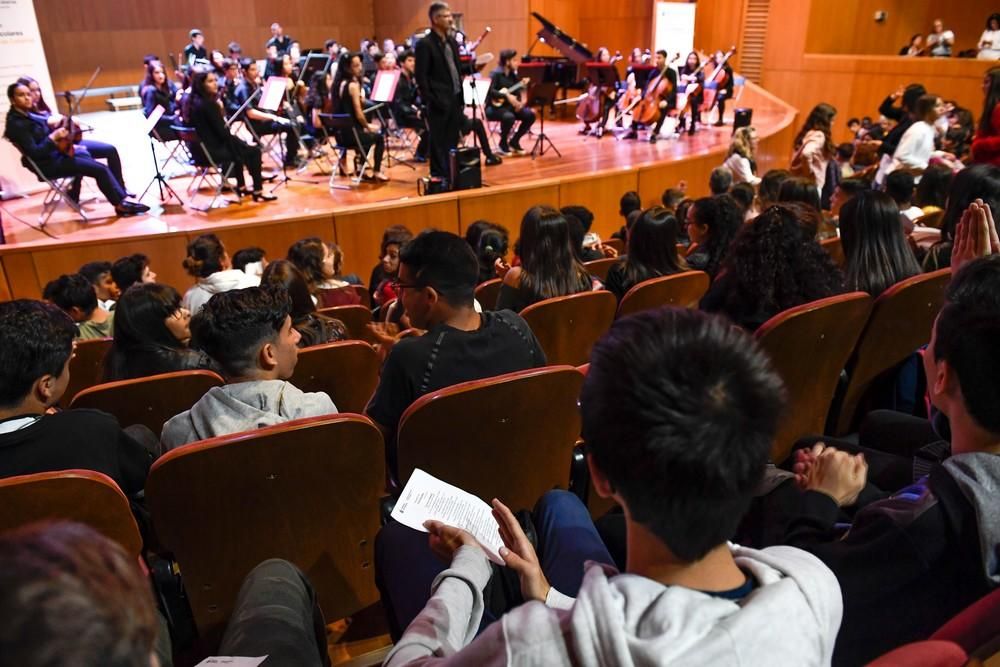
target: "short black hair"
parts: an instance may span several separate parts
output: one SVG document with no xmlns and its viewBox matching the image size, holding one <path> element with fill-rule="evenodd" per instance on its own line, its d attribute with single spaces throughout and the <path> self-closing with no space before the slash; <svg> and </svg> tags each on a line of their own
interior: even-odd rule
<svg viewBox="0 0 1000 667">
<path fill-rule="evenodd" d="M 860 119 L 856 117 L 852 117 L 847 120 L 847 126 L 849 127 L 854 124 L 856 124 L 860 125 L 861 123 Z"/>
<path fill-rule="evenodd" d="M 782 183 L 792 176 L 788 170 L 780 169 L 773 169 L 766 172 L 762 178 L 759 187 L 759 194 L 762 204 L 766 205 L 778 202 L 780 188 Z"/>
<path fill-rule="evenodd" d="M 506 66 L 512 59 L 518 55 L 517 49 L 502 49 L 499 54 L 499 65 L 502 67 Z"/>
<path fill-rule="evenodd" d="M 456 307 L 472 305 L 479 274 L 479 265 L 477 257 L 467 242 L 462 238 L 450 232 L 434 230 L 425 230 L 404 245 L 400 251 L 400 262 L 410 269 L 418 286 L 432 287 L 449 304 Z"/>
<path fill-rule="evenodd" d="M 843 160 L 850 160 L 854 156 L 855 150 L 854 144 L 850 142 L 845 142 L 837 145 L 837 156 Z"/>
<path fill-rule="evenodd" d="M 574 205 L 569 205 L 561 208 L 560 211 L 564 216 L 571 216 L 576 218 L 581 224 L 584 234 L 588 233 L 592 226 L 595 217 L 592 211 L 584 206 Z"/>
<path fill-rule="evenodd" d="M 100 282 L 101 276 L 111 273 L 112 265 L 109 261 L 93 261 L 85 264 L 80 267 L 78 272 L 88 279 L 93 286 Z"/>
<path fill-rule="evenodd" d="M 899 205 L 905 204 L 911 202 L 913 198 L 914 188 L 914 176 L 905 170 L 895 170 L 886 176 L 885 185 L 885 192 Z"/>
<path fill-rule="evenodd" d="M 581 396 L 582 432 L 590 457 L 625 502 L 633 519 L 649 530 L 681 560 L 692 563 L 733 536 L 763 475 L 783 404 L 784 387 L 755 341 L 722 317 L 682 308 L 662 308 L 619 319 L 594 347 Z"/>
<path fill-rule="evenodd" d="M 247 264 L 262 261 L 266 255 L 266 251 L 262 248 L 254 246 L 238 250 L 232 257 L 232 264 L 234 269 L 244 271 Z"/>
<path fill-rule="evenodd" d="M 435 16 L 435 15 L 442 11 L 447 10 L 450 8 L 448 4 L 444 2 L 433 2 L 428 9 L 428 17 L 432 22 Z"/>
<path fill-rule="evenodd" d="M 745 182 L 734 184 L 729 193 L 729 194 L 740 206 L 744 213 L 749 210 L 753 203 L 756 194 L 752 185 Z"/>
<path fill-rule="evenodd" d="M 842 193 L 854 196 L 862 192 L 870 189 L 869 183 L 861 178 L 849 178 L 841 181 L 836 187 L 840 189 Z"/>
<path fill-rule="evenodd" d="M 58 377 L 72 352 L 74 339 L 77 333 L 77 327 L 67 314 L 54 305 L 39 301 L 22 299 L 0 303 L 0 407 L 12 407 L 20 403 L 29 392 L 35 381 L 46 375 Z"/>
<path fill-rule="evenodd" d="M 710 191 L 715 195 L 726 194 L 731 188 L 733 184 L 733 176 L 731 170 L 724 166 L 720 166 L 713 169 L 710 175 L 709 183 Z"/>
<path fill-rule="evenodd" d="M 620 215 L 627 218 L 628 214 L 634 211 L 641 210 L 641 199 L 637 192 L 633 191 L 628 191 L 621 196 L 619 210 Z"/>
<path fill-rule="evenodd" d="M 399 55 L 397 59 L 399 63 L 403 63 L 406 59 L 415 57 L 415 53 L 412 49 L 406 48 Z"/>
<path fill-rule="evenodd" d="M 946 304 L 937 318 L 933 353 L 936 360 L 947 362 L 957 377 L 966 409 L 977 425 L 993 434 L 1000 434 L 1000 413 L 995 409 L 1000 400 L 1000 384 L 996 380 L 1000 375 L 1000 349 L 997 345 L 1000 334 L 1000 258 L 995 255 L 970 262 L 955 274 L 946 293 Z"/>
<path fill-rule="evenodd" d="M 240 377 L 256 366 L 258 352 L 265 343 L 274 340 L 290 313 L 290 303 L 287 293 L 283 289 L 252 287 L 214 294 L 191 321 L 192 346 L 203 351 L 218 363 L 229 377 Z"/>
<path fill-rule="evenodd" d="M 680 203 L 685 197 L 685 192 L 677 188 L 669 188 L 663 191 L 661 198 L 661 202 L 664 207 L 670 210 L 675 210 Z"/>
<path fill-rule="evenodd" d="M 92 283 L 84 275 L 79 274 L 64 274 L 47 284 L 44 290 L 45 299 L 50 301 L 66 312 L 70 311 L 74 307 L 79 308 L 87 318 L 98 306 L 97 297 Z"/>
<path fill-rule="evenodd" d="M 149 262 L 147 255 L 137 253 L 128 256 L 122 257 L 116 260 L 111 268 L 112 278 L 123 294 L 130 287 L 135 284 L 141 282 L 144 269 L 148 266 Z"/>
</svg>

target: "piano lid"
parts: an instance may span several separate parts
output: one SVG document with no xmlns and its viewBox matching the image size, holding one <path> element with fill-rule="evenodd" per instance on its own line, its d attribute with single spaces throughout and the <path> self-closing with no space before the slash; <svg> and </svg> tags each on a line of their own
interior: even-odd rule
<svg viewBox="0 0 1000 667">
<path fill-rule="evenodd" d="M 544 26 L 537 34 L 538 38 L 577 64 L 582 64 L 594 60 L 594 54 L 586 46 L 567 34 L 554 24 L 536 12 L 531 13 Z"/>
</svg>

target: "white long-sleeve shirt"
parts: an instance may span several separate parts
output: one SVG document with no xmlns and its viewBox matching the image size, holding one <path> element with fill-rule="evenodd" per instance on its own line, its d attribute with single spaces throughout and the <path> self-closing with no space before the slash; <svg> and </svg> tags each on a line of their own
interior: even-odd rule
<svg viewBox="0 0 1000 667">
<path fill-rule="evenodd" d="M 749 159 L 737 153 L 733 153 L 724 161 L 723 166 L 729 169 L 733 176 L 733 183 L 748 183 L 753 186 L 757 186 L 760 183 L 761 179 L 753 173 Z"/>
<path fill-rule="evenodd" d="M 830 159 L 825 152 L 826 142 L 826 136 L 821 130 L 810 130 L 803 137 L 802 143 L 793 159 L 793 170 L 798 170 L 800 164 L 808 169 L 819 191 L 822 192 L 825 183 L 827 167 Z"/>
<path fill-rule="evenodd" d="M 893 162 L 887 173 L 903 168 L 926 169 L 934 149 L 935 130 L 933 126 L 924 121 L 917 121 L 910 126 L 903 135 L 893 155 Z"/>
</svg>

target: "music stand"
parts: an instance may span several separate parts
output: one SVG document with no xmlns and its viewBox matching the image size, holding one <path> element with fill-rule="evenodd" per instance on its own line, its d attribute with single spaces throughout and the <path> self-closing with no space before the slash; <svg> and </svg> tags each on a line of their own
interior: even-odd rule
<svg viewBox="0 0 1000 667">
<path fill-rule="evenodd" d="M 369 99 L 374 102 L 385 104 L 389 117 L 393 118 L 391 104 L 394 100 L 401 73 L 399 69 L 378 71 L 373 82 Z M 393 162 L 405 165 L 415 170 L 415 166 L 409 162 L 398 157 L 389 150 L 389 130 L 386 116 L 379 110 L 380 132 L 384 138 L 388 166 L 391 167 Z"/>
<path fill-rule="evenodd" d="M 155 149 L 154 134 L 156 125 L 165 113 L 165 109 L 160 105 L 156 105 L 146 120 L 143 128 L 149 139 L 152 157 L 154 162 L 155 174 L 138 199 L 141 202 L 154 183 L 158 183 L 161 205 L 165 204 L 172 195 L 182 207 L 184 202 L 172 188 L 162 173 Z"/>
<path fill-rule="evenodd" d="M 553 103 L 557 88 L 556 83 L 543 81 L 545 72 L 543 68 L 529 68 L 523 72 L 525 78 L 529 79 L 528 90 L 528 100 L 529 106 L 536 106 L 538 110 L 538 117 L 540 122 L 539 133 L 530 152 L 532 159 L 545 154 L 546 145 L 561 158 L 562 154 L 546 134 L 544 125 L 545 107 Z"/>
<path fill-rule="evenodd" d="M 329 55 L 324 53 L 311 53 L 300 60 L 304 61 L 301 65 L 299 79 L 307 84 L 310 84 L 312 75 L 317 72 L 325 72 L 329 65 L 331 60 Z"/>
<path fill-rule="evenodd" d="M 653 72 L 657 72 L 659 71 L 654 65 L 642 64 L 632 65 L 631 71 L 633 75 L 636 87 L 640 91 L 644 89 L 649 81 Z"/>
<path fill-rule="evenodd" d="M 463 88 L 463 102 L 465 106 L 471 106 L 473 111 L 473 123 L 478 117 L 477 111 L 481 111 L 484 117 L 483 121 L 485 122 L 485 105 L 489 99 L 489 92 L 492 85 L 491 79 L 487 79 L 474 76 L 470 76 L 463 79 L 462 90 Z M 477 140 L 476 133 L 473 131 L 473 145 L 477 146 Z"/>
</svg>

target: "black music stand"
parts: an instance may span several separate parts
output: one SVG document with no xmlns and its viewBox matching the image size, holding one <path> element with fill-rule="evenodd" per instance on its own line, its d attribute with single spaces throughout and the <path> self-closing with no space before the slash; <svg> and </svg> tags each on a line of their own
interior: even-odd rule
<svg viewBox="0 0 1000 667">
<path fill-rule="evenodd" d="M 529 92 L 527 97 L 529 106 L 537 107 L 538 111 L 537 115 L 540 122 L 539 133 L 530 152 L 532 159 L 545 154 L 546 145 L 561 158 L 562 154 L 546 134 L 544 126 L 545 107 L 551 105 L 555 98 L 557 88 L 555 82 L 544 82 L 544 68 L 533 68 L 525 72 L 529 81 Z"/>
<path fill-rule="evenodd" d="M 620 81 L 618 72 L 613 64 L 600 62 L 586 62 L 587 76 L 591 84 L 606 88 L 613 88 Z"/>
<path fill-rule="evenodd" d="M 301 58 L 299 63 L 300 67 L 298 80 L 302 81 L 308 85 L 311 84 L 312 75 L 317 72 L 325 72 L 330 65 L 331 59 L 329 55 L 324 53 L 311 53 Z"/>
</svg>

